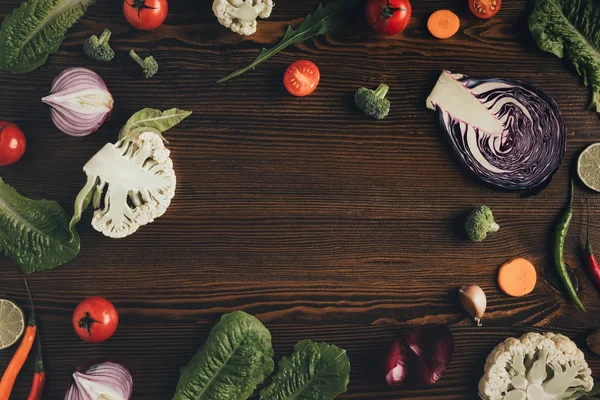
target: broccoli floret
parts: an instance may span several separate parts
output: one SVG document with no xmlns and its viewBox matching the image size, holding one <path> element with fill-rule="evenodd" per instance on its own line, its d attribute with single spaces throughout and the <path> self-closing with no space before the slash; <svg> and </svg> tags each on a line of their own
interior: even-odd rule
<svg viewBox="0 0 600 400">
<path fill-rule="evenodd" d="M 112 32 L 106 28 L 99 39 L 95 34 L 85 41 L 84 46 L 84 51 L 88 58 L 98 61 L 109 62 L 114 59 L 115 54 L 112 48 L 110 47 L 109 42 Z"/>
<path fill-rule="evenodd" d="M 147 78 L 151 78 L 153 76 L 157 73 L 159 69 L 159 65 L 152 55 L 142 60 L 132 49 L 130 53 L 131 58 L 135 61 L 142 67 L 144 76 Z"/>
<path fill-rule="evenodd" d="M 465 227 L 467 233 L 470 240 L 474 242 L 480 242 L 484 240 L 488 233 L 494 233 L 498 231 L 500 227 L 494 220 L 493 214 L 490 208 L 486 206 L 479 206 L 472 211 L 466 220 Z"/>
<path fill-rule="evenodd" d="M 357 105 L 366 115 L 378 120 L 385 118 L 389 114 L 390 108 L 390 102 L 385 97 L 389 89 L 388 85 L 382 84 L 375 90 L 373 90 L 366 88 L 361 88 L 356 91 L 355 96 L 355 102 Z"/>
</svg>

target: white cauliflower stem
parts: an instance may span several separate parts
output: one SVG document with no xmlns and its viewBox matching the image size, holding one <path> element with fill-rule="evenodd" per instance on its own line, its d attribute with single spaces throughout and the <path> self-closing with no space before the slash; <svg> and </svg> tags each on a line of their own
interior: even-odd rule
<svg viewBox="0 0 600 400">
<path fill-rule="evenodd" d="M 134 233 L 140 226 L 150 223 L 165 213 L 175 193 L 176 179 L 169 150 L 165 148 L 162 138 L 158 133 L 146 128 L 125 137 L 114 144 L 108 143 L 85 164 L 84 170 L 88 178 L 86 185 L 77 197 L 72 225 L 78 222 L 84 209 L 92 202 L 95 210 L 91 225 L 98 231 L 111 238 L 122 238 Z"/>
<path fill-rule="evenodd" d="M 488 357 L 485 366 L 485 374 L 479 382 L 479 389 L 480 397 L 485 400 L 549 400 L 576 399 L 583 393 L 591 390 L 594 383 L 583 353 L 568 337 L 559 334 L 549 333 L 540 334 L 536 333 L 528 333 L 519 338 L 509 338 L 495 348 Z"/>
<path fill-rule="evenodd" d="M 272 0 L 214 0 L 213 5 L 213 11 L 220 24 L 241 35 L 249 36 L 255 33 L 257 28 L 257 18 L 268 18 L 271 14 L 274 4 Z"/>
</svg>

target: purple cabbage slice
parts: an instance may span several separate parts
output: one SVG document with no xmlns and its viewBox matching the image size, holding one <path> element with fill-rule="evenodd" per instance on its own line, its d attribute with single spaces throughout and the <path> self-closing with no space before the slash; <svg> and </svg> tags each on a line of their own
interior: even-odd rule
<svg viewBox="0 0 600 400">
<path fill-rule="evenodd" d="M 499 78 L 475 80 L 464 75 L 443 71 L 426 102 L 427 108 L 438 112 L 440 123 L 461 162 L 478 177 L 489 184 L 505 189 L 520 190 L 528 190 L 543 187 L 549 183 L 555 172 L 559 169 L 566 152 L 566 129 L 557 103 L 541 89 L 531 84 L 516 80 Z"/>
</svg>

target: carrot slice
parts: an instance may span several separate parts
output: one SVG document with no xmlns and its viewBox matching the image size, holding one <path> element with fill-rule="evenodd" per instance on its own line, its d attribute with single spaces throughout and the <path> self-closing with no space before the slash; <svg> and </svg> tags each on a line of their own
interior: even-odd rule
<svg viewBox="0 0 600 400">
<path fill-rule="evenodd" d="M 446 39 L 451 37 L 458 32 L 460 25 L 459 17 L 450 10 L 443 9 L 435 12 L 429 17 L 427 25 L 428 29 L 433 36 L 440 39 Z"/>
<path fill-rule="evenodd" d="M 532 292 L 536 284 L 537 278 L 537 274 L 535 268 L 528 260 L 521 258 L 516 258 L 502 265 L 498 274 L 498 284 L 501 290 L 507 295 L 515 297 L 520 297 L 528 294 Z"/>
</svg>

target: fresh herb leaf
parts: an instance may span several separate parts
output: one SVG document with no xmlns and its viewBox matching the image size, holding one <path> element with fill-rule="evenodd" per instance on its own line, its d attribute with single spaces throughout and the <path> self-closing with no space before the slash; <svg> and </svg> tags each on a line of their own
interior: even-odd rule
<svg viewBox="0 0 600 400">
<path fill-rule="evenodd" d="M 156 110 L 158 109 L 145 108 L 134 114 L 126 123 L 122 128 L 119 134 L 119 139 L 121 139 L 128 134 L 139 128 L 151 128 L 161 133 L 170 129 L 192 114 L 192 112 L 180 110 L 175 108 L 164 111 Z"/>
<path fill-rule="evenodd" d="M 346 392 L 349 381 L 350 362 L 345 350 L 332 345 L 305 340 L 297 343 L 291 356 L 281 360 L 279 364 L 279 370 L 273 378 L 271 384 L 260 392 L 260 400 L 312 400 L 316 399 L 323 400 L 333 399 L 338 395 Z"/>
<path fill-rule="evenodd" d="M 0 252 L 11 259 L 15 263 L 27 274 L 52 269 L 71 260 L 80 252 L 80 240 L 76 231 L 69 229 L 69 217 L 62 207 L 54 201 L 42 200 L 32 200 L 21 195 L 0 178 Z"/>
<path fill-rule="evenodd" d="M 271 374 L 274 368 L 273 355 L 270 333 L 258 319 L 242 311 L 237 311 L 232 313 L 224 315 L 212 330 L 206 342 L 182 371 L 173 400 L 244 400 L 250 397 L 258 384 Z"/>
<path fill-rule="evenodd" d="M 93 4 L 96 0 L 28 0 L 6 17 L 0 28 L 0 68 L 15 74 L 29 72 L 34 70 L 44 64 L 51 53 L 55 53 L 59 48 L 65 37 L 66 32 L 83 16 L 88 6 Z"/>
<path fill-rule="evenodd" d="M 349 15 L 355 11 L 358 0 L 335 0 L 324 6 L 320 3 L 314 12 L 307 15 L 301 24 L 296 30 L 289 25 L 285 35 L 277 45 L 269 49 L 263 48 L 257 58 L 250 64 L 217 81 L 217 83 L 222 83 L 239 76 L 263 63 L 281 51 L 294 44 L 301 43 L 311 38 L 328 33 L 332 27 L 345 21 Z"/>
<path fill-rule="evenodd" d="M 533 0 L 534 7 L 529 19 L 529 28 L 538 46 L 543 50 L 551 53 L 561 58 L 567 58 L 574 67 L 577 72 L 583 79 L 584 84 L 590 86 L 592 90 L 592 100 L 590 106 L 600 113 L 600 0 Z"/>
</svg>

